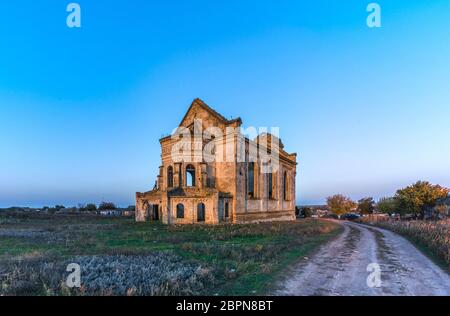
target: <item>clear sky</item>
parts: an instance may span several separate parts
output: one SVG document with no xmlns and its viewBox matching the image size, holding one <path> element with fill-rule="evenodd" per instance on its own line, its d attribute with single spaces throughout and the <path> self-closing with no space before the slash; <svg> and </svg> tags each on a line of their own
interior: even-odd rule
<svg viewBox="0 0 450 316">
<path fill-rule="evenodd" d="M 366 24 L 368 1 L 232 0 L 123 1 L 89 0 L 77 1 L 81 5 L 82 28 L 70 30 L 66 25 L 66 6 L 71 1 L 53 0 L 30 1 L 17 0 L 0 2 L 0 207 L 16 205 L 35 206 L 60 204 L 71 205 L 109 200 L 125 206 L 134 203 L 134 192 L 152 189 L 160 163 L 159 137 L 176 127 L 193 99 L 199 97 L 226 117 L 243 117 L 244 126 L 278 126 L 287 151 L 298 152 L 297 203 L 322 203 L 327 195 L 342 193 L 356 199 L 366 196 L 378 197 L 393 194 L 396 189 L 421 179 L 450 187 L 450 2 L 413 0 L 378 1 L 382 9 L 382 28 L 370 29 Z"/>
</svg>

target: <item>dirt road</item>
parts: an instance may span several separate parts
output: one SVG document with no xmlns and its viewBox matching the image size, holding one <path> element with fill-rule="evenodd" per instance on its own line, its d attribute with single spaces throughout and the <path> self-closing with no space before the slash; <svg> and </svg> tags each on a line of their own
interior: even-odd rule
<svg viewBox="0 0 450 316">
<path fill-rule="evenodd" d="M 336 239 L 325 245 L 311 258 L 306 258 L 289 272 L 285 280 L 281 281 L 275 295 L 295 295 L 304 296 L 308 295 L 321 296 L 360 295 L 367 296 L 390 295 L 450 295 L 450 279 L 449 275 L 424 255 L 405 239 L 389 231 L 349 222 L 343 222 L 345 231 Z M 377 274 L 376 266 L 371 265 L 372 270 L 367 271 L 369 264 L 378 264 L 381 286 L 377 287 L 375 282 Z M 369 281 L 370 287 L 367 281 L 369 276 Z"/>
</svg>

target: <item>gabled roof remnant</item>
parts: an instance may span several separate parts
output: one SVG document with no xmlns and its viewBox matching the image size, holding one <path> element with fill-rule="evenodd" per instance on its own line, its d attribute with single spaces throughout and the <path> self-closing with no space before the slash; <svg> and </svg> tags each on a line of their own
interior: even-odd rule
<svg viewBox="0 0 450 316">
<path fill-rule="evenodd" d="M 226 124 L 230 124 L 236 122 L 242 122 L 241 118 L 238 118 L 230 120 L 227 119 L 222 115 L 209 106 L 203 101 L 199 98 L 196 98 L 192 103 L 187 111 L 180 124 L 181 125 L 184 121 L 192 108 L 196 105 L 200 106 L 202 108 L 208 112 L 213 116 L 223 123 Z"/>
</svg>

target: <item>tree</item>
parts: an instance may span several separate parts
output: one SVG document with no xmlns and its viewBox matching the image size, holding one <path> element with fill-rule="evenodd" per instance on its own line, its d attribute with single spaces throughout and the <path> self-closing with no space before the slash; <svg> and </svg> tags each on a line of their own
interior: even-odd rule
<svg viewBox="0 0 450 316">
<path fill-rule="evenodd" d="M 335 214 L 339 215 L 350 212 L 356 208 L 356 203 L 349 198 L 344 196 L 340 194 L 332 196 L 331 196 L 327 198 L 327 205 L 330 211 Z"/>
<path fill-rule="evenodd" d="M 97 206 L 95 204 L 91 203 L 90 203 L 85 206 L 85 210 L 89 212 L 95 212 L 97 210 Z"/>
<path fill-rule="evenodd" d="M 113 210 L 117 209 L 116 205 L 114 203 L 110 202 L 103 202 L 99 205 L 98 209 L 101 210 Z"/>
<path fill-rule="evenodd" d="M 79 211 L 83 213 L 86 212 L 95 212 L 97 210 L 97 206 L 94 204 L 91 203 L 86 205 L 82 204 L 79 204 L 78 207 Z"/>
<path fill-rule="evenodd" d="M 358 212 L 362 214 L 371 214 L 374 212 L 375 208 L 375 202 L 372 197 L 367 197 L 358 201 Z"/>
<path fill-rule="evenodd" d="M 442 187 L 438 185 L 433 185 L 428 182 L 424 181 L 419 181 L 414 184 L 405 188 L 398 190 L 394 198 L 398 201 L 398 208 L 401 213 L 406 214 L 404 213 L 412 214 L 416 217 L 423 218 L 425 209 L 429 207 L 434 207 L 438 199 L 447 197 L 449 195 L 450 191 L 449 189 Z"/>
<path fill-rule="evenodd" d="M 376 207 L 378 211 L 379 212 L 387 214 L 395 213 L 398 212 L 398 201 L 393 197 L 384 197 L 379 200 Z"/>
</svg>

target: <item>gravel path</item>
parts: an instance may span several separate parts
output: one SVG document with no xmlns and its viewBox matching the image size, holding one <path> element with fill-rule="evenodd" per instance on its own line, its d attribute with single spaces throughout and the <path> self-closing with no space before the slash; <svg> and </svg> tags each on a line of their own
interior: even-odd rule
<svg viewBox="0 0 450 316">
<path fill-rule="evenodd" d="M 450 276 L 413 246 L 410 242 L 396 234 L 383 229 L 371 227 L 350 222 L 343 222 L 344 232 L 336 239 L 325 245 L 311 258 L 306 258 L 289 272 L 285 280 L 281 281 L 275 295 L 320 296 L 337 296 L 341 295 L 350 296 L 407 295 L 407 296 L 450 295 Z M 368 266 L 373 263 L 378 264 L 380 268 L 381 287 L 369 287 L 367 281 L 368 277 L 374 270 L 368 271 Z"/>
</svg>

